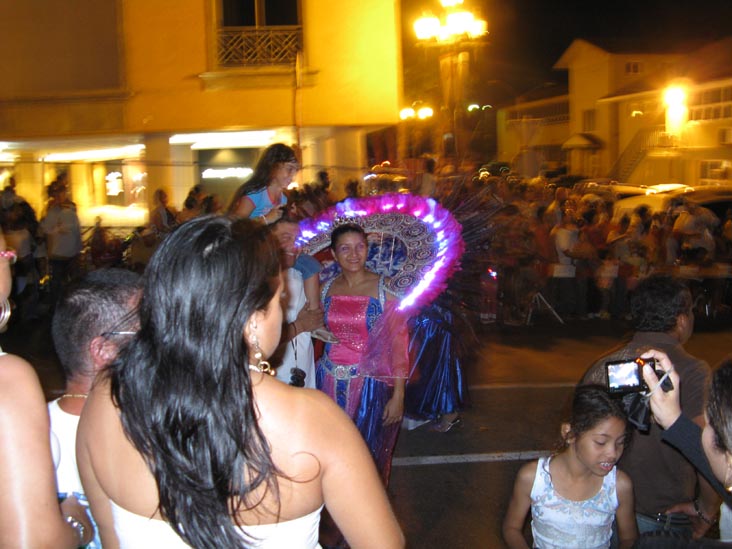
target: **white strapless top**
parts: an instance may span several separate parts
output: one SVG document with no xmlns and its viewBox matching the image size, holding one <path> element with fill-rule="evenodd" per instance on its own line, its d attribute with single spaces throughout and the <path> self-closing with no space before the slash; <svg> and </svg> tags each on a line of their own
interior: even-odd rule
<svg viewBox="0 0 732 549">
<path fill-rule="evenodd" d="M 242 536 L 248 547 L 263 549 L 320 549 L 318 534 L 320 516 L 323 506 L 309 514 L 292 520 L 275 523 L 242 527 Z M 164 548 L 169 549 L 189 547 L 165 521 L 150 518 L 135 514 L 119 506 L 110 500 L 115 529 L 120 549 L 129 549 Z"/>
</svg>

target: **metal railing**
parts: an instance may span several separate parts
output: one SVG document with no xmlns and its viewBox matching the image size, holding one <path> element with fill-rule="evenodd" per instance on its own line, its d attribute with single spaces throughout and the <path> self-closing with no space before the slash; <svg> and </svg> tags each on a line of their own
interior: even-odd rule
<svg viewBox="0 0 732 549">
<path fill-rule="evenodd" d="M 664 126 L 654 126 L 640 129 L 616 161 L 608 173 L 608 177 L 621 181 L 626 181 L 650 149 L 657 147 L 666 145 L 667 135 L 664 131 Z"/>
<path fill-rule="evenodd" d="M 303 48 L 302 27 L 269 27 L 263 28 L 241 27 L 229 27 L 220 29 L 218 33 L 217 56 L 217 62 L 219 67 L 243 67 L 277 65 L 289 65 L 295 63 L 298 53 Z"/>
</svg>

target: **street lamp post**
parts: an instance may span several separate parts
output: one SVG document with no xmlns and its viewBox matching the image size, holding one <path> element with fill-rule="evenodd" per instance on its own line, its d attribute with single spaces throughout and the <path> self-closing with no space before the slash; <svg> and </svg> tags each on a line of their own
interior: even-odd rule
<svg viewBox="0 0 732 549">
<path fill-rule="evenodd" d="M 400 118 L 402 121 L 402 138 L 400 141 L 406 146 L 406 150 L 400 156 L 406 155 L 407 159 L 417 157 L 422 154 L 423 133 L 425 130 L 425 125 L 432 117 L 434 113 L 432 108 L 420 101 L 416 101 L 409 107 L 403 108 L 400 112 Z"/>
<path fill-rule="evenodd" d="M 444 105 L 449 117 L 450 129 L 452 134 L 454 154 L 459 158 L 461 144 L 459 139 L 458 114 L 462 107 L 464 84 L 468 70 L 470 57 L 469 52 L 464 49 L 468 46 L 474 44 L 487 33 L 487 21 L 475 17 L 472 13 L 462 8 L 463 0 L 441 0 L 443 12 L 440 18 L 428 12 L 414 22 L 414 30 L 420 45 L 439 48 L 441 52 L 439 63 Z"/>
</svg>

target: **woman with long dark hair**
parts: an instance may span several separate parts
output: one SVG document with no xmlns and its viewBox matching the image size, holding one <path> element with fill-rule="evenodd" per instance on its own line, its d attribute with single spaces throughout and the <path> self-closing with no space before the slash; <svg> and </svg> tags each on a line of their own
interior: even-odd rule
<svg viewBox="0 0 732 549">
<path fill-rule="evenodd" d="M 139 329 L 135 335 L 109 334 L 130 339 L 106 376 L 102 376 L 90 394 L 78 429 L 77 450 L 80 472 L 105 547 L 316 547 L 320 512 L 325 503 L 352 547 L 402 547 L 403 539 L 369 454 L 353 424 L 329 399 L 317 391 L 291 387 L 269 376 L 267 358 L 279 344 L 282 316 L 279 300 L 282 290 L 277 243 L 262 224 L 222 217 L 203 217 L 184 224 L 161 244 L 147 268 L 139 308 Z M 354 496 L 361 502 L 357 510 L 353 505 Z"/>
<path fill-rule="evenodd" d="M 300 168 L 295 152 L 292 148 L 281 143 L 277 143 L 268 147 L 261 156 L 253 174 L 247 181 L 238 188 L 233 197 L 228 209 L 229 214 L 239 217 L 258 219 L 266 224 L 271 224 L 280 218 L 287 203 L 287 198 L 284 193 L 294 176 Z"/>
</svg>

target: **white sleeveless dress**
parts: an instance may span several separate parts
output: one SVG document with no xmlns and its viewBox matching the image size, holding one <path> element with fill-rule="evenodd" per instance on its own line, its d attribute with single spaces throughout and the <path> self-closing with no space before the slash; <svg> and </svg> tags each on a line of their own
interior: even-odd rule
<svg viewBox="0 0 732 549">
<path fill-rule="evenodd" d="M 292 520 L 269 524 L 242 527 L 242 536 L 248 547 L 260 549 L 321 549 L 318 540 L 318 532 L 320 517 L 323 506 L 313 512 Z M 115 530 L 121 549 L 173 549 L 189 547 L 165 521 L 150 518 L 135 514 L 119 506 L 110 500 Z"/>
<path fill-rule="evenodd" d="M 597 549 L 609 547 L 613 523 L 618 505 L 616 489 L 616 466 L 604 477 L 601 489 L 592 497 L 583 501 L 575 501 L 564 498 L 555 491 L 549 472 L 550 457 L 539 458 L 531 495 L 532 532 L 535 547 L 542 549 Z"/>
</svg>

